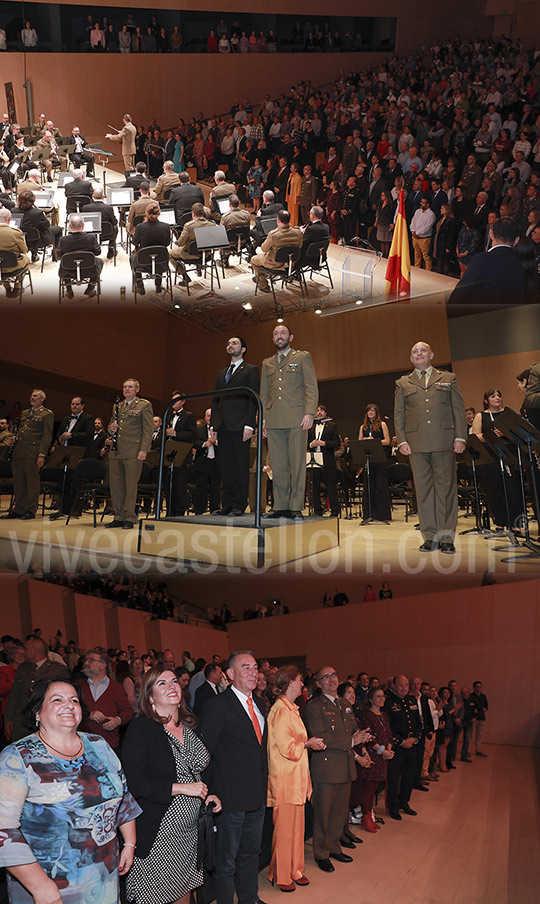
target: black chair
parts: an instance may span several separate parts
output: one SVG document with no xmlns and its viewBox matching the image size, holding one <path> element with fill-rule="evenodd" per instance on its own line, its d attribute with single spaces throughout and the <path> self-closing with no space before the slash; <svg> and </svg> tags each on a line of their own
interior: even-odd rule
<svg viewBox="0 0 540 904">
<path fill-rule="evenodd" d="M 276 252 L 275 259 L 276 263 L 284 263 L 288 265 L 283 269 L 275 269 L 267 267 L 260 267 L 259 274 L 256 279 L 255 290 L 256 296 L 259 286 L 259 276 L 261 272 L 264 272 L 268 278 L 273 296 L 274 303 L 276 303 L 275 287 L 275 283 L 281 281 L 281 288 L 283 289 L 293 281 L 298 280 L 302 296 L 304 296 L 303 279 L 303 275 L 299 267 L 299 261 L 301 254 L 301 246 L 280 246 Z"/>
<path fill-rule="evenodd" d="M 66 210 L 65 231 L 67 230 L 68 220 L 70 214 L 82 212 L 84 207 L 90 203 L 91 199 L 86 195 L 72 195 L 66 198 Z"/>
<path fill-rule="evenodd" d="M 135 302 L 137 301 L 137 284 L 138 280 L 152 279 L 155 280 L 165 276 L 165 281 L 166 285 L 165 292 L 170 294 L 172 300 L 173 291 L 171 273 L 169 265 L 169 259 L 168 248 L 161 246 L 148 246 L 137 251 L 132 262 L 132 279 Z"/>
<path fill-rule="evenodd" d="M 237 226 L 227 229 L 227 235 L 230 245 L 230 249 L 221 249 L 221 255 L 222 259 L 231 255 L 238 256 L 241 262 L 243 252 L 246 251 L 246 260 L 250 259 L 247 253 L 251 244 L 250 225 L 244 226 Z"/>
<path fill-rule="evenodd" d="M 33 226 L 28 226 L 24 231 L 28 247 L 32 245 L 34 250 L 42 253 L 41 269 L 40 272 L 43 272 L 46 254 L 48 248 L 51 248 L 51 255 L 54 256 L 54 242 L 51 242 L 49 238 L 43 239 L 37 227 Z"/>
<path fill-rule="evenodd" d="M 83 497 L 89 497 L 92 503 L 93 519 L 93 526 L 97 528 L 97 505 L 98 501 L 110 498 L 110 491 L 107 482 L 108 469 L 104 461 L 84 458 L 77 463 L 75 474 L 75 485 L 77 489 L 71 509 L 66 522 L 66 527 Z"/>
<path fill-rule="evenodd" d="M 102 225 L 99 240 L 100 245 L 105 244 L 109 244 L 111 239 L 115 238 L 115 233 L 114 228 L 111 222 L 102 220 Z M 113 257 L 114 265 L 116 268 L 117 248 L 116 241 L 115 239 L 113 246 L 114 253 Z"/>
<path fill-rule="evenodd" d="M 0 496 L 9 495 L 10 501 L 8 508 L 8 512 L 11 511 L 13 504 L 14 489 L 11 462 L 6 458 L 0 458 Z"/>
<path fill-rule="evenodd" d="M 22 298 L 24 283 L 24 277 L 28 277 L 31 293 L 33 295 L 33 288 L 31 275 L 28 263 L 22 267 L 18 267 L 18 260 L 17 255 L 14 251 L 0 250 L 0 281 L 3 283 L 13 284 L 11 288 L 19 290 L 19 303 L 22 303 Z"/>
<path fill-rule="evenodd" d="M 305 278 L 305 274 L 309 271 L 311 280 L 314 272 L 318 272 L 324 277 L 329 279 L 332 290 L 334 286 L 327 258 L 327 252 L 330 242 L 329 238 L 319 242 L 315 242 L 308 245 L 303 262 L 301 266 L 301 270 L 304 277 L 304 284 L 307 296 L 308 292 Z"/>
<path fill-rule="evenodd" d="M 388 479 L 390 495 L 392 502 L 405 504 L 405 521 L 408 522 L 409 514 L 416 510 L 414 503 L 415 497 L 412 470 L 408 465 L 397 462 L 388 466 Z"/>
<path fill-rule="evenodd" d="M 192 241 L 189 246 L 188 250 L 188 254 L 193 257 L 193 260 L 185 260 L 177 258 L 174 259 L 175 271 L 174 285 L 178 285 L 178 277 L 181 276 L 189 297 L 190 293 L 189 285 L 190 281 L 189 272 L 195 272 L 201 276 L 203 265 L 203 256 L 198 250 L 196 241 Z M 205 269 L 205 277 L 206 275 L 206 267 Z M 211 263 L 214 267 L 214 262 Z"/>
<path fill-rule="evenodd" d="M 132 250 L 133 237 L 126 229 L 127 239 L 127 245 L 126 252 L 129 258 L 131 254 Z M 145 218 L 144 215 L 140 215 L 133 218 L 132 226 L 134 231 L 139 224 L 143 222 Z"/>
<path fill-rule="evenodd" d="M 97 284 L 97 301 L 99 302 L 101 291 L 101 281 L 99 273 L 96 276 L 96 256 L 91 251 L 80 251 L 78 252 L 68 252 L 62 255 L 60 263 L 60 271 L 64 270 L 68 273 L 59 276 L 59 305 L 64 296 L 66 287 L 74 284 L 78 286 L 84 285 Z"/>
<path fill-rule="evenodd" d="M 176 224 L 178 228 L 182 229 L 187 223 L 191 221 L 192 217 L 192 211 L 187 211 L 180 214 L 180 216 L 176 215 Z"/>
<path fill-rule="evenodd" d="M 154 506 L 154 511 L 157 507 L 157 498 L 158 484 L 155 480 L 152 470 L 146 462 L 142 462 L 142 466 L 141 475 L 138 482 L 136 509 L 137 516 L 141 510 L 149 517 L 152 507 L 152 503 Z"/>
</svg>

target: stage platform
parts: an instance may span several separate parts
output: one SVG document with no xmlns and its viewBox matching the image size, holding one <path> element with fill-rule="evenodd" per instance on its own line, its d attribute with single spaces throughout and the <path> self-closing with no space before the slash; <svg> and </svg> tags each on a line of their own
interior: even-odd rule
<svg viewBox="0 0 540 904">
<path fill-rule="evenodd" d="M 261 528 L 256 528 L 254 515 L 249 514 L 239 517 L 226 517 L 206 515 L 183 518 L 171 518 L 156 520 L 143 520 L 139 524 L 138 552 L 144 555 L 179 561 L 204 563 L 253 570 L 259 568 L 268 569 L 309 556 L 314 556 L 339 546 L 339 518 L 306 517 L 300 521 L 288 519 L 261 519 Z"/>
</svg>

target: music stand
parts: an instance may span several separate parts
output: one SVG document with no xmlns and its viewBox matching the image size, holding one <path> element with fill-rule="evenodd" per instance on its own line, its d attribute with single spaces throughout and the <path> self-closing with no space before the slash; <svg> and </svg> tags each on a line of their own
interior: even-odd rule
<svg viewBox="0 0 540 904">
<path fill-rule="evenodd" d="M 68 471 L 75 470 L 79 461 L 83 458 L 86 452 L 86 447 L 82 446 L 70 445 L 65 446 L 61 444 L 56 446 L 47 462 L 47 469 L 56 470 L 62 470 L 62 483 L 60 507 L 59 511 L 48 518 L 52 521 L 64 517 L 68 517 L 68 513 L 63 511 L 65 503 Z"/>
<path fill-rule="evenodd" d="M 502 438 L 497 436 L 494 429 L 490 429 L 483 433 L 486 448 L 491 452 L 493 459 L 498 460 L 503 489 L 506 518 L 508 526 L 506 530 L 497 532 L 497 537 L 507 536 L 510 540 L 512 546 L 516 547 L 520 545 L 517 538 L 511 528 L 508 490 L 506 466 L 517 465 L 517 459 Z M 504 551 L 506 547 L 494 547 L 495 551 Z"/>
<path fill-rule="evenodd" d="M 358 472 L 361 466 L 361 452 L 362 440 L 349 440 L 350 468 L 351 472 L 355 475 L 355 480 L 358 486 L 358 504 L 361 505 L 363 501 L 363 485 L 362 488 L 362 500 L 360 497 L 360 483 L 358 479 Z M 350 510 L 350 521 L 354 517 L 352 511 L 352 501 L 349 506 Z M 360 517 L 360 512 L 358 512 L 358 517 Z"/>
<path fill-rule="evenodd" d="M 116 156 L 116 153 L 107 151 L 102 148 L 96 149 L 86 146 L 84 149 L 98 157 L 99 162 L 103 169 L 103 190 L 106 195 L 106 169 L 108 158 Z"/>
<path fill-rule="evenodd" d="M 365 473 L 367 480 L 367 518 L 364 511 L 364 516 L 361 523 L 366 524 L 374 521 L 372 514 L 371 470 L 371 464 L 382 463 L 387 463 L 387 460 L 384 447 L 381 440 L 377 438 L 366 438 L 358 441 L 357 448 L 360 466 L 365 466 Z"/>
<path fill-rule="evenodd" d="M 172 496 L 174 475 L 174 471 L 184 465 L 188 456 L 193 448 L 193 443 L 178 441 L 170 438 L 165 441 L 164 458 L 164 462 L 169 470 L 169 487 L 168 512 L 172 512 Z M 158 457 L 160 452 L 157 452 Z"/>
<path fill-rule="evenodd" d="M 315 514 L 314 493 L 314 474 L 317 469 L 321 469 L 324 467 L 322 449 L 321 447 L 317 452 L 315 448 L 311 449 L 309 447 L 306 452 L 306 468 L 310 474 L 310 496 L 308 502 L 308 515 Z"/>
<path fill-rule="evenodd" d="M 229 247 L 229 240 L 225 226 L 221 225 L 194 228 L 194 236 L 198 251 L 202 251 L 203 261 L 203 265 L 206 275 L 207 259 L 207 255 L 210 255 L 211 276 L 210 285 L 210 292 L 199 297 L 225 297 L 216 295 L 213 288 L 214 270 L 215 270 L 218 283 L 218 288 L 221 288 L 217 266 L 214 256 L 215 251 Z"/>
<path fill-rule="evenodd" d="M 475 506 L 476 524 L 475 528 L 460 531 L 460 535 L 465 535 L 471 533 L 477 533 L 481 535 L 493 535 L 492 531 L 484 526 L 482 520 L 482 514 L 477 473 L 477 465 L 493 464 L 493 457 L 487 450 L 479 437 L 474 434 L 469 434 L 466 445 L 466 450 L 457 457 L 472 469 L 473 485 L 475 497 Z"/>
<path fill-rule="evenodd" d="M 519 545 L 528 548 L 533 555 L 519 556 L 520 559 L 537 558 L 540 554 L 540 546 L 531 540 L 524 479 L 524 467 L 522 459 L 522 447 L 527 448 L 531 470 L 530 477 L 536 519 L 540 526 L 538 510 L 538 494 L 534 471 L 535 464 L 532 451 L 532 443 L 540 442 L 540 431 L 512 409 L 506 407 L 497 419 L 497 427 L 516 447 L 516 454 L 519 472 L 521 496 L 524 518 L 525 543 Z"/>
</svg>

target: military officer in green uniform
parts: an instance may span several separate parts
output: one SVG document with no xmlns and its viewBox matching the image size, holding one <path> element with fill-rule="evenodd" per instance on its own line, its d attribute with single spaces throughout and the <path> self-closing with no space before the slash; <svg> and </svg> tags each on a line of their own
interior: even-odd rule
<svg viewBox="0 0 540 904">
<path fill-rule="evenodd" d="M 14 493 L 14 500 L 12 511 L 3 517 L 30 520 L 35 518 L 40 494 L 40 470 L 43 466 L 52 438 L 54 419 L 54 413 L 43 405 L 47 395 L 40 389 L 34 389 L 30 397 L 30 408 L 23 410 L 21 414 L 17 436 L 11 440 L 14 444 L 12 462 Z"/>
<path fill-rule="evenodd" d="M 439 371 L 431 365 L 434 354 L 427 342 L 418 341 L 411 350 L 410 359 L 414 367 L 413 372 L 403 376 L 396 382 L 394 420 L 399 451 L 410 458 L 417 499 L 420 528 L 424 541 L 419 550 L 429 552 L 438 548 L 444 553 L 455 553 L 454 540 L 458 511 L 456 466 L 455 455 L 464 452 L 467 426 L 464 404 L 454 373 Z"/>
<path fill-rule="evenodd" d="M 264 426 L 263 435 L 267 436 L 273 479 L 274 511 L 264 517 L 289 517 L 301 519 L 305 492 L 306 455 L 308 430 L 312 427 L 318 401 L 318 386 L 313 362 L 309 352 L 295 350 L 291 346 L 294 336 L 285 324 L 278 324 L 273 331 L 273 340 L 277 353 L 263 361 L 260 392 L 264 414 Z"/>
<path fill-rule="evenodd" d="M 117 433 L 117 450 L 110 449 L 109 458 L 109 473 L 111 496 L 114 512 L 114 520 L 105 526 L 111 528 L 121 527 L 125 529 L 133 528 L 135 521 L 135 509 L 138 482 L 142 471 L 142 465 L 151 446 L 153 430 L 153 410 L 150 401 L 137 397 L 140 385 L 137 380 L 130 378 L 123 383 L 124 401 L 119 404 L 117 424 L 114 407 L 108 429 L 112 435 L 106 441 L 106 446 L 112 447 L 114 434 Z"/>
<path fill-rule="evenodd" d="M 321 694 L 310 699 L 305 707 L 303 716 L 309 736 L 322 738 L 326 746 L 322 751 L 313 750 L 310 754 L 310 767 L 313 786 L 312 804 L 313 808 L 313 850 L 316 863 L 326 873 L 334 870 L 331 858 L 341 862 L 349 862 L 353 859 L 341 850 L 341 840 L 347 820 L 351 783 L 356 777 L 356 772 L 353 747 L 364 742 L 371 737 L 369 731 L 358 731 L 356 720 L 352 712 L 345 711 L 337 694 L 338 676 L 333 667 L 325 666 L 317 672 L 316 677 Z"/>
<path fill-rule="evenodd" d="M 0 447 L 3 446 L 11 447 L 13 438 L 13 434 L 9 427 L 8 420 L 4 417 L 0 417 Z"/>
</svg>

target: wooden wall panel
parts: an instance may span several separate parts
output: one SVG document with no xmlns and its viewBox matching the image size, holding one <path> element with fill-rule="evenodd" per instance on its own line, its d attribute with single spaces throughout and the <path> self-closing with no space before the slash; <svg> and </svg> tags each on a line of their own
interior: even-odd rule
<svg viewBox="0 0 540 904">
<path fill-rule="evenodd" d="M 466 406 L 474 406 L 478 412 L 482 410 L 482 401 L 485 390 L 491 387 L 501 388 L 505 404 L 519 411 L 523 401 L 523 396 L 517 386 L 516 375 L 536 361 L 540 360 L 540 349 L 532 353 L 526 352 L 453 362 L 453 368 L 456 374 Z"/>
</svg>

